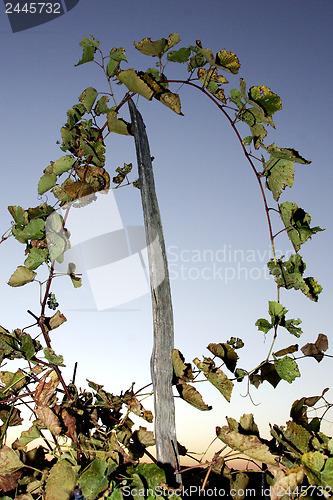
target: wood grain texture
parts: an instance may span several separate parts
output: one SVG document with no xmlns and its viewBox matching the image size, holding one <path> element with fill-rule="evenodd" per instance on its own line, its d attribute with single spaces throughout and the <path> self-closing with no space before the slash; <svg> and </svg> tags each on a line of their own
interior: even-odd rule
<svg viewBox="0 0 333 500">
<path fill-rule="evenodd" d="M 143 119 L 132 100 L 128 101 L 135 141 L 142 203 L 147 244 L 152 302 L 154 337 L 153 350 L 151 358 L 151 372 L 154 392 L 155 424 L 155 433 L 157 460 L 166 470 L 178 484 L 182 483 L 180 474 L 174 474 L 175 469 L 179 470 L 179 462 L 175 423 L 175 413 L 174 398 L 172 390 L 173 364 L 171 356 L 174 345 L 174 336 L 173 315 L 168 266 L 162 225 L 155 187 L 150 149 Z"/>
</svg>

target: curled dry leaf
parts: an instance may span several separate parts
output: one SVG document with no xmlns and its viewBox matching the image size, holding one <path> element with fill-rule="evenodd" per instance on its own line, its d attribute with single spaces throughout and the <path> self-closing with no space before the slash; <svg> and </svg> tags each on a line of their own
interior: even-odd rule
<svg viewBox="0 0 333 500">
<path fill-rule="evenodd" d="M 270 451 L 267 445 L 261 442 L 261 441 L 257 436 L 253 435 L 247 435 L 241 434 L 235 431 L 230 430 L 227 426 L 221 427 L 223 428 L 217 427 L 216 432 L 218 438 L 233 449 L 239 451 L 247 456 L 259 461 L 265 463 L 269 465 L 276 465 L 275 457 Z"/>
<path fill-rule="evenodd" d="M 35 412 L 37 416 L 51 433 L 56 436 L 60 435 L 62 430 L 60 424 L 60 422 L 58 418 L 48 406 L 44 406 L 35 409 Z"/>
<path fill-rule="evenodd" d="M 285 473 L 279 466 L 269 467 L 269 470 L 274 476 L 276 480 L 275 484 L 271 487 L 270 492 L 271 496 L 271 500 L 280 500 L 285 495 L 289 498 L 288 492 L 297 490 L 297 486 L 302 484 L 304 477 L 304 472 L 303 467 L 299 467 L 289 470 Z"/>
<path fill-rule="evenodd" d="M 46 406 L 52 397 L 59 383 L 59 379 L 58 376 L 54 370 L 51 370 L 44 375 L 42 379 L 39 383 L 36 388 L 34 399 L 37 407 L 41 407 Z M 50 379 L 46 382 L 47 377 Z"/>
<path fill-rule="evenodd" d="M 52 330 L 58 327 L 63 323 L 67 321 L 66 317 L 59 311 L 57 311 L 49 320 L 49 326 L 51 330 Z"/>
<path fill-rule="evenodd" d="M 74 440 L 76 439 L 76 418 L 72 415 L 69 414 L 67 410 L 59 405 L 54 405 L 53 410 L 55 413 L 63 423 L 67 430 L 66 429 L 65 435 Z"/>
<path fill-rule="evenodd" d="M 326 335 L 322 334 L 318 334 L 317 340 L 313 343 L 308 343 L 300 349 L 305 356 L 310 356 L 314 357 L 319 363 L 323 358 L 324 356 L 323 351 L 326 351 L 328 348 L 328 340 Z"/>
</svg>

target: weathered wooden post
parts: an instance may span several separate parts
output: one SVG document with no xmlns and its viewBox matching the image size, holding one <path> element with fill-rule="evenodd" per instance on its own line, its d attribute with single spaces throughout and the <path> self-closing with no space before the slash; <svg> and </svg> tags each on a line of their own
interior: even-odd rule
<svg viewBox="0 0 333 500">
<path fill-rule="evenodd" d="M 162 465 L 166 471 L 169 481 L 181 484 L 181 474 L 174 474 L 176 468 L 178 471 L 179 461 L 175 424 L 175 409 L 172 388 L 173 367 L 172 362 L 172 350 L 174 346 L 174 338 L 173 315 L 167 258 L 159 208 L 155 188 L 150 150 L 144 122 L 133 101 L 128 101 L 135 141 L 146 237 L 148 252 L 149 270 L 152 301 L 154 337 L 153 350 L 151 358 L 151 371 L 154 393 L 155 423 L 155 434 L 157 457 L 158 463 Z"/>
</svg>

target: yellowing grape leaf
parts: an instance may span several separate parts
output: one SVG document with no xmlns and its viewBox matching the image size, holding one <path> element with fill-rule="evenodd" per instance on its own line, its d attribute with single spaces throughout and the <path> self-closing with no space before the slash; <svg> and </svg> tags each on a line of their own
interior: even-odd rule
<svg viewBox="0 0 333 500">
<path fill-rule="evenodd" d="M 261 442 L 258 436 L 252 435 L 247 435 L 241 434 L 235 431 L 230 430 L 227 426 L 221 427 L 223 428 L 217 427 L 216 430 L 217 437 L 234 450 L 238 451 L 255 460 L 258 460 L 269 465 L 276 465 L 275 457 L 270 451 L 267 445 Z"/>
<path fill-rule="evenodd" d="M 33 281 L 37 273 L 28 268 L 24 266 L 18 266 L 17 268 L 11 276 L 8 282 L 8 285 L 15 287 L 22 286 L 28 283 Z"/>
</svg>

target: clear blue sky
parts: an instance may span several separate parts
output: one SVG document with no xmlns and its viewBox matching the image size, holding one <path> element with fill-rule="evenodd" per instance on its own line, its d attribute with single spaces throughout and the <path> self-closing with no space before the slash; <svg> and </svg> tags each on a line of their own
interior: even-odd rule
<svg viewBox="0 0 333 500">
<path fill-rule="evenodd" d="M 328 0 L 282 0 L 278 2 L 234 0 L 178 1 L 80 0 L 79 4 L 64 16 L 39 27 L 13 34 L 1 4 L 0 37 L 2 52 L 1 75 L 1 232 L 10 225 L 8 205 L 34 206 L 38 204 L 36 185 L 43 169 L 64 154 L 56 143 L 67 112 L 87 86 L 106 92 L 102 72 L 93 64 L 74 67 L 81 57 L 80 40 L 91 33 L 99 40 L 105 53 L 113 47 L 125 46 L 129 66 L 144 69 L 152 65 L 152 60 L 136 51 L 132 43 L 147 36 L 155 40 L 177 31 L 182 41 L 180 46 L 194 44 L 197 39 L 215 52 L 224 48 L 236 53 L 241 63 L 240 74 L 249 85 L 266 85 L 282 97 L 283 109 L 275 115 L 276 131 L 270 130 L 266 142 L 294 148 L 313 163 L 308 166 L 296 165 L 295 186 L 282 194 L 281 201 L 293 201 L 310 213 L 313 224 L 326 228 L 303 247 L 301 253 L 307 264 L 307 273 L 317 279 L 324 289 L 317 305 L 298 292 L 282 292 L 281 301 L 290 311 L 290 317 L 302 318 L 304 332 L 298 343 L 314 342 L 319 332 L 331 336 L 330 312 L 333 298 L 331 255 L 333 246 L 331 201 L 333 176 L 331 164 L 332 102 L 332 37 L 333 3 Z M 175 326 L 175 344 L 190 362 L 196 356 L 209 355 L 205 348 L 209 342 L 223 342 L 232 336 L 241 337 L 245 342 L 239 366 L 251 369 L 265 357 L 269 343 L 253 324 L 258 318 L 267 316 L 267 301 L 276 298 L 274 281 L 266 278 L 263 269 L 269 256 L 269 241 L 262 201 L 255 180 L 228 125 L 216 108 L 193 90 L 182 88 L 181 93 L 183 117 L 177 116 L 157 102 L 150 103 L 139 97 L 138 107 L 144 117 L 154 160 L 155 177 L 170 264 Z M 88 289 L 75 290 L 59 281 L 54 290 L 68 322 L 53 334 L 55 351 L 65 356 L 67 377 L 71 378 L 74 362 L 78 361 L 78 381 L 83 386 L 85 378 L 104 384 L 111 393 L 126 389 L 135 380 L 137 389 L 149 381 L 149 362 L 152 340 L 152 322 L 149 295 L 116 309 L 103 312 L 75 310 L 81 299 L 90 302 Z M 282 381 L 275 390 L 267 384 L 250 390 L 257 407 L 245 395 L 246 385 L 236 385 L 230 406 L 214 388 L 199 384 L 205 401 L 214 407 L 214 411 L 202 413 L 177 400 L 177 424 L 179 441 L 200 451 L 215 437 L 215 425 L 225 425 L 225 415 L 238 418 L 244 413 L 253 413 L 266 436 L 269 422 L 281 424 L 288 420 L 290 406 L 296 398 L 318 394 L 330 383 L 331 363 L 328 359 L 317 365 L 314 359 L 306 359 L 299 362 L 302 377 L 291 385 Z M 1 324 L 7 328 L 25 327 L 31 320 L 25 309 L 38 310 L 38 290 L 35 284 L 12 290 L 6 283 L 13 270 L 24 261 L 24 247 L 13 240 L 0 246 L 0 270 Z M 129 137 L 113 137 L 108 140 L 108 167 L 111 174 L 124 162 L 136 164 L 133 142 Z M 119 207 L 125 224 L 142 224 L 139 191 L 128 188 L 119 197 Z M 213 275 L 214 266 L 230 268 L 230 282 Z M 281 348 L 296 342 L 295 338 L 284 332 L 276 345 Z M 194 262 L 194 252 L 203 259 L 205 249 L 214 255 L 213 261 Z M 206 266 L 213 272 L 210 279 L 192 279 Z M 281 236 L 276 247 L 284 253 L 291 249 L 286 239 Z M 231 88 L 239 85 L 238 76 L 230 76 Z M 219 263 L 215 257 L 225 251 L 226 261 Z M 242 262 L 250 253 L 256 257 L 254 262 Z M 167 76 L 182 68 L 169 66 Z M 326 431 L 332 434 L 333 428 L 328 425 Z M 333 401 L 332 390 L 326 395 Z"/>
</svg>

